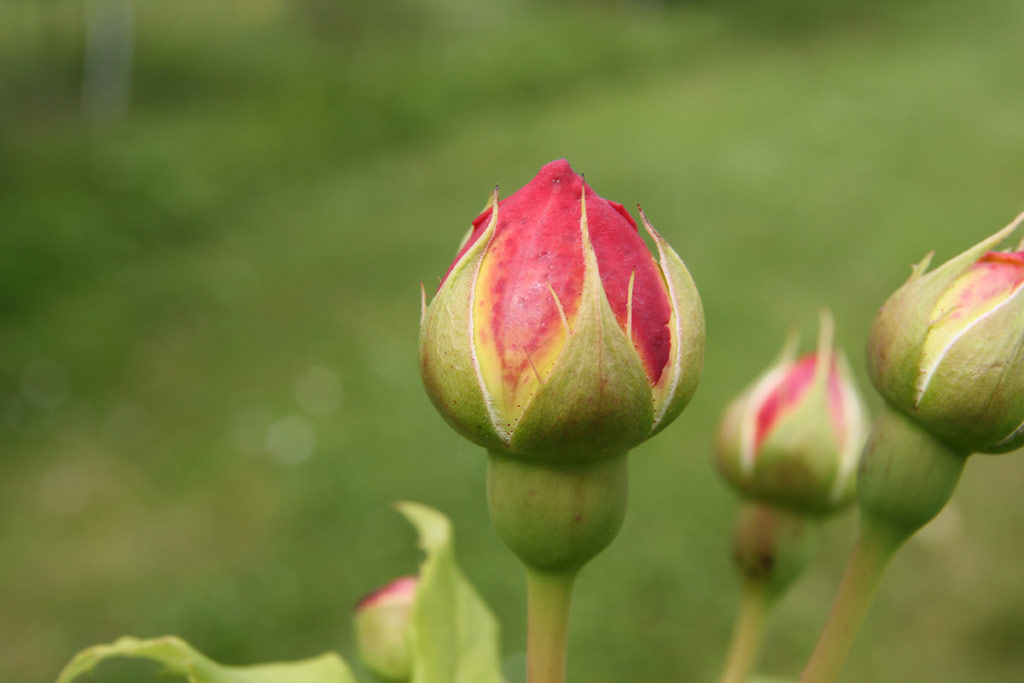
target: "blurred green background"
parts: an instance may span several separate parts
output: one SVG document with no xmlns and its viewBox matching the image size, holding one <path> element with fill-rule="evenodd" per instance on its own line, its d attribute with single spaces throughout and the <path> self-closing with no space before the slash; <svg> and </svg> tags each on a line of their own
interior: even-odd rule
<svg viewBox="0 0 1024 683">
<path fill-rule="evenodd" d="M 639 201 L 690 267 L 705 302 L 709 340 L 702 388 L 676 425 L 632 454 L 630 512 L 619 539 L 581 575 L 571 629 L 570 680 L 579 682 L 710 681 L 718 673 L 738 594 L 727 555 L 735 502 L 709 461 L 711 434 L 722 406 L 770 361 L 793 323 L 814 339 L 818 306 L 830 306 L 862 382 L 864 336 L 875 310 L 929 249 L 947 259 L 1007 223 L 1024 205 L 1024 4 L 999 0 L 915 2 L 631 2 L 267 0 L 149 2 L 5 0 L 0 16 L 0 682 L 50 681 L 76 650 L 123 635 L 179 634 L 216 659 L 231 663 L 300 658 L 333 648 L 351 656 L 349 609 L 369 589 L 417 566 L 412 532 L 388 506 L 397 499 L 417 499 L 447 512 L 456 524 L 459 561 L 503 621 L 507 671 L 521 677 L 524 644 L 523 581 L 518 566 L 490 529 L 484 497 L 484 453 L 454 434 L 435 413 L 420 386 L 415 364 L 420 280 L 430 291 L 495 182 L 507 196 L 552 158 L 567 157 L 600 194 L 631 206 Z M 1010 455 L 972 459 L 952 506 L 897 558 L 849 663 L 844 681 L 1002 682 L 1024 678 L 1023 457 Z M 818 562 L 781 605 L 766 649 L 765 671 L 798 672 L 822 624 L 855 529 L 854 514 L 828 523 Z"/>
</svg>

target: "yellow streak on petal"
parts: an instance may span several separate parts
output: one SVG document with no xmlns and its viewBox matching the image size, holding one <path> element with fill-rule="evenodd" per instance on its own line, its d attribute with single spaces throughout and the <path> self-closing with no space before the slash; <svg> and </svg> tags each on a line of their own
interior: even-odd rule
<svg viewBox="0 0 1024 683">
<path fill-rule="evenodd" d="M 631 344 L 633 339 L 632 334 L 633 292 L 636 272 L 636 268 L 633 268 L 628 285 L 627 304 L 627 317 L 626 334 Z"/>
<path fill-rule="evenodd" d="M 570 333 L 568 322 L 561 302 L 557 294 L 550 283 L 548 281 L 547 286 L 552 297 L 556 307 L 566 335 Z"/>
<path fill-rule="evenodd" d="M 502 429 L 512 432 L 540 387 L 546 382 L 560 354 L 570 331 L 570 323 L 567 319 L 562 305 L 550 284 L 546 282 L 562 323 L 545 339 L 528 349 L 517 343 L 516 339 L 494 340 L 493 316 L 501 313 L 495 311 L 495 300 L 493 294 L 504 276 L 500 271 L 501 259 L 488 257 L 484 257 L 477 280 L 474 301 L 473 332 L 474 344 L 480 375 L 500 418 Z M 522 336 L 533 344 L 538 342 L 532 330 L 524 330 Z"/>
</svg>

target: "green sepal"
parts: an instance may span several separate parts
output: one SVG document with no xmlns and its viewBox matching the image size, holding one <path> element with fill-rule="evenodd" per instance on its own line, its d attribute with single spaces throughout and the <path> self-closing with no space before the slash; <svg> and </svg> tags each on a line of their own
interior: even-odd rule
<svg viewBox="0 0 1024 683">
<path fill-rule="evenodd" d="M 637 351 L 619 326 L 602 287 L 595 254 L 590 240 L 585 205 L 581 212 L 581 228 L 585 269 L 579 308 L 572 328 L 546 382 L 541 385 L 513 431 L 507 450 L 523 457 L 563 461 L 597 460 L 625 452 L 651 435 L 654 415 L 650 385 Z"/>
<path fill-rule="evenodd" d="M 652 435 L 658 433 L 666 427 L 679 415 L 695 394 L 702 374 L 706 338 L 705 321 L 702 304 L 695 282 L 682 260 L 671 246 L 651 225 L 642 209 L 638 207 L 643 224 L 655 244 L 659 254 L 659 266 L 666 283 L 673 314 L 674 329 L 671 355 L 664 371 L 671 373 L 666 394 L 659 402 L 656 398 L 654 409 L 654 421 Z"/>
<path fill-rule="evenodd" d="M 505 437 L 493 416 L 490 398 L 486 395 L 475 359 L 472 318 L 474 296 L 478 272 L 497 223 L 498 206 L 496 187 L 491 218 L 485 230 L 452 268 L 436 295 L 423 312 L 419 338 L 419 360 L 421 375 L 427 394 L 444 419 L 458 432 L 472 441 L 487 448 L 505 447 Z"/>
<path fill-rule="evenodd" d="M 419 571 L 419 583 L 414 600 L 410 630 L 410 646 L 413 674 L 410 683 L 503 683 L 500 665 L 498 621 L 455 563 L 452 527 L 448 518 L 436 510 L 417 503 L 405 502 L 396 505 L 397 510 L 417 529 L 420 546 L 426 554 Z"/>
<path fill-rule="evenodd" d="M 121 658 L 145 659 L 165 666 L 163 675 L 175 675 L 183 677 L 190 683 L 356 683 L 355 679 L 344 661 L 335 653 L 327 653 L 314 658 L 295 662 L 273 663 L 250 666 L 225 666 L 211 660 L 178 637 L 166 636 L 158 638 L 143 640 L 132 637 L 122 637 L 113 643 L 93 646 L 77 654 L 58 676 L 56 683 L 71 683 L 106 660 Z"/>
<path fill-rule="evenodd" d="M 832 493 L 840 459 L 840 445 L 831 426 L 824 386 L 814 383 L 797 405 L 790 408 L 786 414 L 780 417 L 760 446 L 751 479 L 758 499 L 810 514 L 825 514 L 852 501 L 852 487 L 837 500 L 833 500 Z"/>
</svg>

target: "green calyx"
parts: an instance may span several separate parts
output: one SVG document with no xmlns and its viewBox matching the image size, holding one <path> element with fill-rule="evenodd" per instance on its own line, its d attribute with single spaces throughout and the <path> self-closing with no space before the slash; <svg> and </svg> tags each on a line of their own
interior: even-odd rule
<svg viewBox="0 0 1024 683">
<path fill-rule="evenodd" d="M 491 518 L 500 538 L 528 568 L 544 572 L 575 572 L 605 548 L 616 536 L 625 516 L 627 497 L 627 455 L 623 453 L 595 461 L 552 463 L 524 459 L 491 450 L 489 457 L 487 494 Z"/>
</svg>

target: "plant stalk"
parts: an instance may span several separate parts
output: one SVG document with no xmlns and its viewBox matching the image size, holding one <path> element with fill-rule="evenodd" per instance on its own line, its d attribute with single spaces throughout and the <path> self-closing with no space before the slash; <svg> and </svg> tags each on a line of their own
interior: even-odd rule
<svg viewBox="0 0 1024 683">
<path fill-rule="evenodd" d="M 772 602 L 768 596 L 764 582 L 748 580 L 744 586 L 744 592 L 733 633 L 724 671 L 719 683 L 744 683 L 755 664 L 763 641 L 767 619 Z"/>
<path fill-rule="evenodd" d="M 904 414 L 887 406 L 876 420 L 859 464 L 857 488 L 861 522 L 860 533 L 824 628 L 801 679 L 801 683 L 831 683 L 836 681 L 858 631 L 865 618 L 890 560 L 900 546 L 941 511 L 953 494 L 968 456 L 940 440 Z"/>
<path fill-rule="evenodd" d="M 912 534 L 896 532 L 865 519 L 848 563 L 823 631 L 802 675 L 800 683 L 832 683 L 836 681 L 861 626 L 865 619 L 883 578 L 885 570 L 898 548 Z"/>
<path fill-rule="evenodd" d="M 526 566 L 527 580 L 528 626 L 527 640 L 528 683 L 565 683 L 566 673 L 569 617 L 573 588 L 577 574 L 577 570 L 554 572 L 543 571 Z"/>
</svg>

